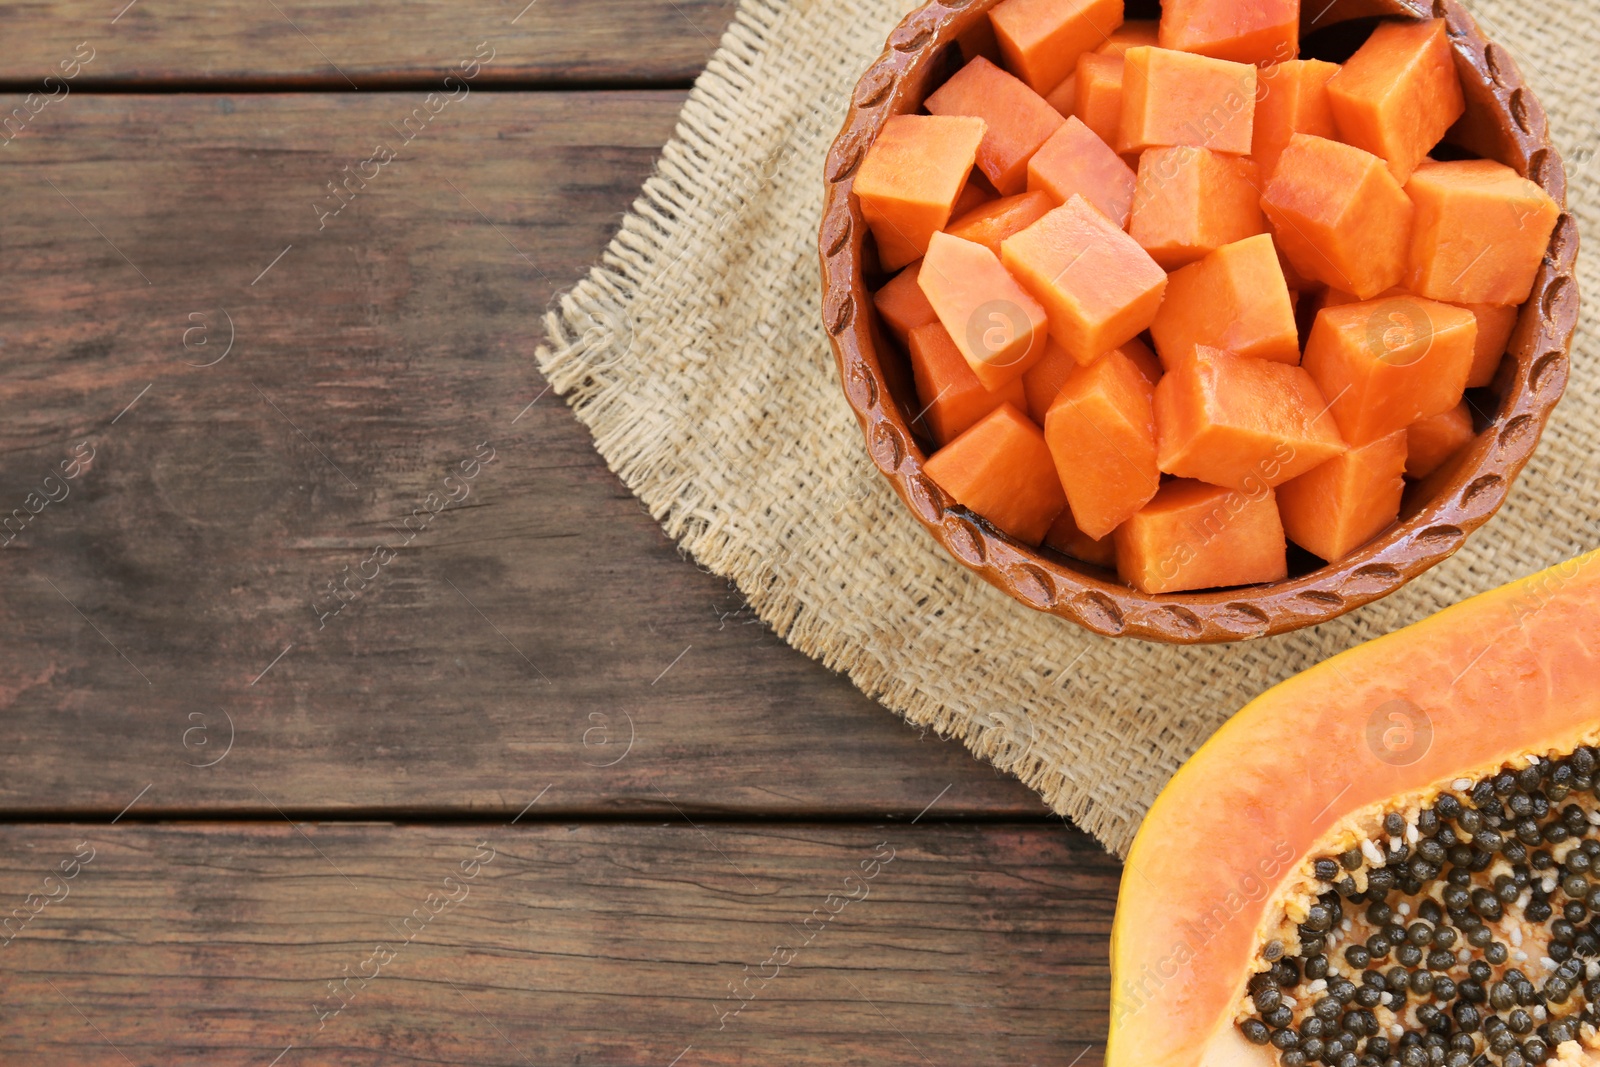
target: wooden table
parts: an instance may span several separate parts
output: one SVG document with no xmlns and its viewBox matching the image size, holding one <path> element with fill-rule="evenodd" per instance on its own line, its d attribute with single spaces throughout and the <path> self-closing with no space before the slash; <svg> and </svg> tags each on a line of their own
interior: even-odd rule
<svg viewBox="0 0 1600 1067">
<path fill-rule="evenodd" d="M 0 696 L 0 838 L 0 1064 L 424 1064 L 1096 1064 L 1107 1015 L 1106 946 L 1119 866 L 1016 782 L 916 731 L 766 631 L 728 584 L 687 561 L 604 465 L 530 362 L 542 309 L 599 255 L 671 130 L 676 112 L 734 8 L 724 0 L 336 3 L 325 0 L 40 0 L 0 7 L 4 102 L 1 235 Z"/>
</svg>

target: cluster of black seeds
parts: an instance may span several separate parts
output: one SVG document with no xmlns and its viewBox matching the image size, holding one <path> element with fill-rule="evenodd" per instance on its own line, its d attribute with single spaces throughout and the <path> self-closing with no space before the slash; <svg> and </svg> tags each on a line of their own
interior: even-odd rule
<svg viewBox="0 0 1600 1067">
<path fill-rule="evenodd" d="M 1265 950 L 1271 969 L 1255 975 L 1248 986 L 1254 1010 L 1239 1024 L 1247 1040 L 1276 1049 L 1281 1067 L 1527 1067 L 1544 1063 L 1586 1026 L 1600 1027 L 1600 831 L 1587 818 L 1600 796 L 1600 754 L 1585 746 L 1564 759 L 1501 772 L 1458 792 L 1443 794 L 1410 825 L 1398 812 L 1385 815 L 1380 864 L 1359 848 L 1313 861 L 1314 876 L 1326 887 L 1298 927 L 1298 954 L 1274 940 Z M 1542 932 L 1520 950 L 1498 926 L 1518 920 Z M 1346 912 L 1357 912 L 1370 937 L 1342 945 Z"/>
</svg>

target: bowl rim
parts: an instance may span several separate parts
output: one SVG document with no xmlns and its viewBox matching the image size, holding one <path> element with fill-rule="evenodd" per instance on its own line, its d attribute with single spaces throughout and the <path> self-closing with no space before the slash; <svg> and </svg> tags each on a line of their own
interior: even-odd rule
<svg viewBox="0 0 1600 1067">
<path fill-rule="evenodd" d="M 1444 19 L 1472 117 L 1453 133 L 1481 155 L 1502 160 L 1546 190 L 1562 210 L 1495 381 L 1499 407 L 1462 457 L 1417 490 L 1430 498 L 1407 517 L 1337 562 L 1272 583 L 1193 593 L 1147 594 L 1020 543 L 956 502 L 922 472 L 926 456 L 893 397 L 879 355 L 876 316 L 863 274 L 864 219 L 852 191 L 855 170 L 885 121 L 893 115 L 915 111 L 945 49 L 999 0 L 931 0 L 901 21 L 853 91 L 846 119 L 826 158 L 824 203 L 819 231 L 824 320 L 846 398 L 855 412 L 874 463 L 916 518 L 952 557 L 1030 608 L 1071 620 L 1098 634 L 1184 644 L 1237 641 L 1281 634 L 1327 621 L 1382 598 L 1451 555 L 1499 509 L 1516 477 L 1531 457 L 1569 376 L 1571 342 L 1580 306 L 1574 267 L 1579 243 L 1576 223 L 1566 206 L 1566 171 L 1549 135 L 1546 114 L 1506 51 L 1489 41 L 1457 0 L 1335 0 L 1312 29 L 1371 14 Z"/>
</svg>

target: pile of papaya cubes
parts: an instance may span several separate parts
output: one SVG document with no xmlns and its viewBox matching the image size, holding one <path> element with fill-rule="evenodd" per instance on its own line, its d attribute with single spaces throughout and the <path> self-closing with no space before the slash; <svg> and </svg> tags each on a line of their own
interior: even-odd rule
<svg viewBox="0 0 1600 1067">
<path fill-rule="evenodd" d="M 1300 57 L 1300 0 L 1166 0 L 1158 21 L 1125 20 L 1122 0 L 1003 0 L 958 41 L 960 68 L 924 100 L 924 112 L 887 119 L 852 183 L 887 280 L 873 295 L 880 322 L 907 350 L 919 399 L 918 428 L 935 446 L 924 470 L 948 494 L 1011 538 L 1111 570 L 1147 594 L 1237 586 L 1286 578 L 1289 542 L 1334 562 L 1397 523 L 1407 482 L 1445 476 L 1475 431 L 1467 390 L 1492 382 L 1559 217 L 1558 204 L 1510 167 L 1441 146 L 1466 105 L 1443 19 L 1382 21 L 1344 64 Z"/>
</svg>

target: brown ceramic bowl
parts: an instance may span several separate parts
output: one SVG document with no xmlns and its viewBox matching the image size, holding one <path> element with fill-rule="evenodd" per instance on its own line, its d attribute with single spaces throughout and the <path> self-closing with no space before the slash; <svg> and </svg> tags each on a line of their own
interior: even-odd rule
<svg viewBox="0 0 1600 1067">
<path fill-rule="evenodd" d="M 1452 468 L 1409 490 L 1400 522 L 1338 562 L 1326 565 L 1291 546 L 1291 576 L 1279 582 L 1200 593 L 1149 595 L 1130 588 L 1106 570 L 1017 542 L 958 504 L 922 473 L 929 446 L 910 427 L 916 404 L 908 357 L 878 322 L 869 293 L 885 279 L 852 189 L 852 175 L 887 118 L 911 111 L 961 63 L 956 39 L 986 14 L 996 0 L 936 0 L 911 13 L 891 34 L 884 52 L 859 80 L 843 129 L 825 161 L 826 194 L 820 236 L 824 323 L 835 350 L 844 391 L 862 426 L 869 453 L 915 516 L 954 557 L 1027 606 L 1072 620 L 1100 634 L 1182 643 L 1220 642 L 1273 635 L 1324 622 L 1390 593 L 1456 551 L 1468 535 L 1493 515 L 1532 453 L 1569 376 L 1569 346 L 1579 310 L 1574 268 L 1579 236 L 1572 215 L 1563 213 L 1493 386 L 1468 393 L 1479 413 L 1477 435 Z M 1550 141 L 1545 114 L 1505 50 L 1487 41 L 1457 0 L 1334 0 L 1315 24 L 1302 28 L 1308 54 L 1318 54 L 1317 42 L 1344 37 L 1347 55 L 1374 16 L 1445 17 L 1467 100 L 1467 114 L 1447 140 L 1468 154 L 1498 159 L 1540 185 L 1564 207 L 1566 174 Z M 1140 0 L 1129 0 L 1129 17 L 1156 15 L 1139 9 Z"/>
</svg>

